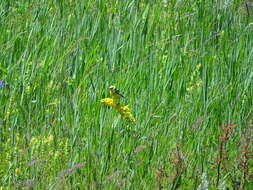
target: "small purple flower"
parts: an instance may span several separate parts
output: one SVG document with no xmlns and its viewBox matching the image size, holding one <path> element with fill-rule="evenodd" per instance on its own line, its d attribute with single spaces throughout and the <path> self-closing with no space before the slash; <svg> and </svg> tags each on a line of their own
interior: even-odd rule
<svg viewBox="0 0 253 190">
<path fill-rule="evenodd" d="M 4 86 L 5 81 L 4 80 L 0 80 L 0 88 L 1 90 Z"/>
<path fill-rule="evenodd" d="M 15 88 L 13 86 L 8 83 L 4 80 L 0 80 L 0 90 L 6 86 L 8 86 L 10 88 Z"/>
</svg>

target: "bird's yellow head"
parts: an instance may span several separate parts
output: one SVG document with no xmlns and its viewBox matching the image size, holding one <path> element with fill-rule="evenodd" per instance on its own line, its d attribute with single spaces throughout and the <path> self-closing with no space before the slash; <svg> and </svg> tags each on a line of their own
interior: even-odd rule
<svg viewBox="0 0 253 190">
<path fill-rule="evenodd" d="M 109 89 L 110 95 L 113 96 L 114 96 L 116 89 L 116 87 L 114 86 L 110 86 Z"/>
<path fill-rule="evenodd" d="M 109 89 L 111 91 L 115 90 L 117 88 L 114 86 L 110 86 Z"/>
</svg>

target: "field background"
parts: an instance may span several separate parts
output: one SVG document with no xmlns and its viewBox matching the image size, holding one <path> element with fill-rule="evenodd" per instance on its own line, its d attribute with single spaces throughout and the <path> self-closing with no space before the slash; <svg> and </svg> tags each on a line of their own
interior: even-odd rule
<svg viewBox="0 0 253 190">
<path fill-rule="evenodd" d="M 43 0 L 16 1 L 0 1 L 0 80 L 6 80 L 0 92 L 0 189 L 185 189 L 250 189 L 253 185 L 252 153 L 253 113 L 253 25 L 250 7 L 246 8 L 243 1 L 235 0 L 165 0 L 161 1 L 149 0 L 84 0 L 47 1 Z M 130 124 L 114 110 L 103 105 L 99 100 L 109 96 L 108 87 L 114 84 L 126 97 L 121 103 L 130 106 L 137 121 Z"/>
</svg>

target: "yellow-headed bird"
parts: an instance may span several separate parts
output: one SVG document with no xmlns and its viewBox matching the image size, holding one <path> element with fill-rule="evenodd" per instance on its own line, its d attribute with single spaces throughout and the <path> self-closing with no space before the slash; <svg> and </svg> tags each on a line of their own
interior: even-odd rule
<svg viewBox="0 0 253 190">
<path fill-rule="evenodd" d="M 117 99 L 124 98 L 124 97 L 120 92 L 118 89 L 117 90 L 115 86 L 110 86 L 109 89 L 110 94 L 113 98 Z"/>
</svg>

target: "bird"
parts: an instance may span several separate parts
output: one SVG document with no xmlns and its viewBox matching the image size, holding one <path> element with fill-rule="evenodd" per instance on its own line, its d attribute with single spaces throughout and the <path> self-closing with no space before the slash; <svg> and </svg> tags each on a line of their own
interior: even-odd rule
<svg viewBox="0 0 253 190">
<path fill-rule="evenodd" d="M 115 86 L 110 86 L 109 89 L 110 94 L 113 98 L 117 99 L 124 98 L 124 97 L 120 92 L 118 89 L 117 90 Z"/>
</svg>

